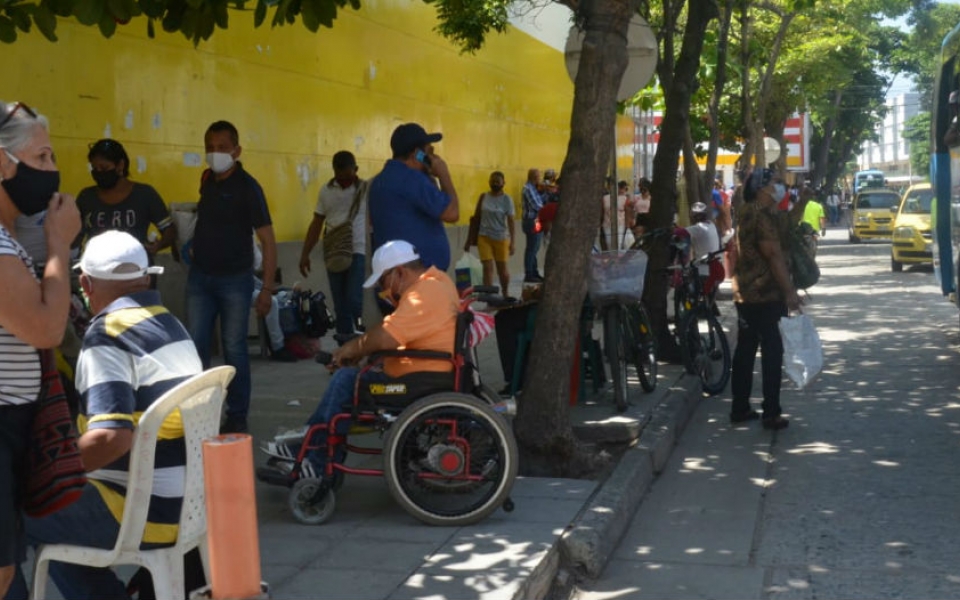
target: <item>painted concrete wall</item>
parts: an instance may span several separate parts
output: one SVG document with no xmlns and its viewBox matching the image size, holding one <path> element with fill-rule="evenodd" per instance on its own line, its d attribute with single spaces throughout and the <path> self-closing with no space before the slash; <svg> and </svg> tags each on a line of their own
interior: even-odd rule
<svg viewBox="0 0 960 600">
<path fill-rule="evenodd" d="M 59 43 L 50 43 L 37 34 L 23 36 L 15 45 L 0 47 L 5 64 L 0 99 L 24 101 L 50 117 L 53 140 L 63 174 L 63 190 L 75 193 L 92 183 L 85 158 L 88 144 L 104 136 L 121 140 L 131 156 L 131 178 L 154 185 L 166 202 L 196 201 L 203 154 L 202 137 L 209 122 L 230 119 L 240 130 L 243 163 L 265 188 L 281 250 L 281 264 L 288 284 L 300 278 L 295 269 L 300 246 L 321 185 L 331 176 L 330 159 L 337 150 L 348 149 L 357 155 L 362 176 L 373 176 L 389 156 L 389 136 L 396 125 L 413 120 L 445 135 L 437 150 L 449 163 L 460 197 L 464 224 L 493 169 L 506 172 L 509 192 L 517 200 L 529 166 L 560 168 L 566 150 L 573 88 L 558 50 L 518 30 L 491 37 L 486 49 L 467 57 L 433 31 L 436 24 L 433 8 L 412 0 L 369 0 L 360 12 L 342 11 L 333 29 L 311 34 L 299 24 L 276 29 L 252 27 L 252 12 L 230 12 L 230 29 L 195 47 L 181 36 L 159 32 L 157 39 L 148 39 L 143 18 L 120 27 L 112 40 L 103 39 L 96 30 L 63 19 L 58 26 Z M 174 267 L 165 279 L 167 302 L 177 308 L 181 271 Z M 314 288 L 327 286 L 320 268 L 303 284 Z M 459 228 L 449 228 L 454 248 L 462 246 Z M 520 271 L 521 241 L 513 270 Z"/>
</svg>

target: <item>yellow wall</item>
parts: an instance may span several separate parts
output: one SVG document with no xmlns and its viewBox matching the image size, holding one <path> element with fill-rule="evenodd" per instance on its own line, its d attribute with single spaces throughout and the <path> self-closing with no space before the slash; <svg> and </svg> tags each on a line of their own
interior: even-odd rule
<svg viewBox="0 0 960 600">
<path fill-rule="evenodd" d="M 196 200 L 201 167 L 203 134 L 209 122 L 226 118 L 239 128 L 244 164 L 266 190 L 279 241 L 302 240 L 320 185 L 331 176 L 330 160 L 334 152 L 345 148 L 357 154 L 362 176 L 373 176 L 389 156 L 389 135 L 400 122 L 419 121 L 430 131 L 443 131 L 444 139 L 436 149 L 451 165 L 465 222 L 492 169 L 506 172 L 508 190 L 517 200 L 529 166 L 560 168 L 568 140 L 572 85 L 564 69 L 563 54 L 519 31 L 491 36 L 488 45 L 475 56 L 464 56 L 432 30 L 436 24 L 433 8 L 415 0 L 369 0 L 360 12 L 341 11 L 333 29 L 312 34 L 300 25 L 253 29 L 251 12 L 230 11 L 230 29 L 195 47 L 178 34 L 159 33 L 155 40 L 148 39 L 143 18 L 121 27 L 111 40 L 102 39 L 98 31 L 62 19 L 58 27 L 59 43 L 49 43 L 38 34 L 24 35 L 12 46 L 0 45 L 4 60 L 1 99 L 26 101 L 50 118 L 54 143 L 64 178 L 63 191 L 77 192 L 91 183 L 85 160 L 88 143 L 109 135 L 124 143 L 130 155 L 132 178 L 154 185 L 167 202 Z"/>
</svg>

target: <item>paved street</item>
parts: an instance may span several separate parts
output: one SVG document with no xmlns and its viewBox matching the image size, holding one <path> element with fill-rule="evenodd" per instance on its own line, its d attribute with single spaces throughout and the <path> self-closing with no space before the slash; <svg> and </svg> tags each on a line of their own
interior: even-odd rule
<svg viewBox="0 0 960 600">
<path fill-rule="evenodd" d="M 790 428 L 772 435 L 758 425 L 731 427 L 728 421 L 729 393 L 700 404 L 661 476 L 654 483 L 600 580 L 580 586 L 579 599 L 636 598 L 960 598 L 960 475 L 956 460 L 960 422 L 957 310 L 941 297 L 930 270 L 911 268 L 896 274 L 889 270 L 889 244 L 849 245 L 844 230 L 829 230 L 818 257 L 824 273 L 808 307 L 824 342 L 825 372 L 804 392 L 785 381 L 782 406 L 791 420 Z M 759 405 L 759 380 L 755 379 L 754 397 Z"/>
</svg>

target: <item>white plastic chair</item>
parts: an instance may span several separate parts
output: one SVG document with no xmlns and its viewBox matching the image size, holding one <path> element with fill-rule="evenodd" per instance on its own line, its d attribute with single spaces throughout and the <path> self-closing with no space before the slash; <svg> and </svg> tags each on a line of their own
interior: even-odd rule
<svg viewBox="0 0 960 600">
<path fill-rule="evenodd" d="M 227 387 L 236 372 L 233 367 L 223 366 L 208 370 L 183 382 L 159 398 L 142 416 L 135 430 L 129 464 L 129 475 L 123 515 L 116 546 L 109 550 L 62 544 L 43 545 L 38 548 L 33 577 L 32 598 L 38 600 L 45 598 L 49 560 L 95 567 L 108 567 L 116 565 L 131 564 L 147 568 L 152 576 L 157 598 L 167 600 L 184 597 L 184 554 L 196 547 L 200 548 L 205 573 L 209 579 L 206 538 L 206 515 L 202 450 L 202 440 L 218 435 L 221 409 Z M 184 428 L 187 457 L 184 496 L 177 541 L 172 547 L 141 551 L 140 546 L 145 527 L 153 483 L 155 451 L 158 431 L 166 417 L 179 407 Z"/>
</svg>

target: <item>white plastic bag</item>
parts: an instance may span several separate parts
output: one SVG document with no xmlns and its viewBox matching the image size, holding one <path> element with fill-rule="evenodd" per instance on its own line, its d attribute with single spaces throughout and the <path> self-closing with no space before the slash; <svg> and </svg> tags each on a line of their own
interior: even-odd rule
<svg viewBox="0 0 960 600">
<path fill-rule="evenodd" d="M 483 270 L 481 260 L 469 252 L 465 252 L 455 265 L 455 282 L 458 290 L 462 291 L 472 286 L 481 285 L 483 280 Z"/>
<path fill-rule="evenodd" d="M 790 317 L 783 317 L 779 322 L 779 329 L 781 334 L 784 350 L 783 362 L 785 371 L 788 377 L 801 389 L 807 386 L 822 369 L 823 361 L 822 345 L 819 336 L 811 319 L 805 313 Z"/>
</svg>

